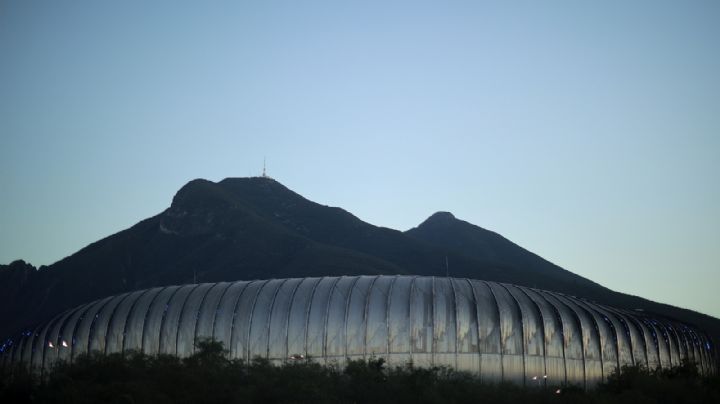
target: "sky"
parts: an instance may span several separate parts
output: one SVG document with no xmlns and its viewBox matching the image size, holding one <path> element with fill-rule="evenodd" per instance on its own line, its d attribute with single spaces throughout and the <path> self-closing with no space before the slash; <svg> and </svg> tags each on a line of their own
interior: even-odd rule
<svg viewBox="0 0 720 404">
<path fill-rule="evenodd" d="M 200 1 L 6 1 L 0 2 L 0 265 L 21 258 L 37 266 L 50 264 L 92 243 L 167 209 L 175 192 L 190 180 L 260 175 L 265 157 L 269 175 L 310 200 L 345 209 L 371 224 L 402 230 L 412 228 L 436 211 L 451 211 L 457 217 L 496 232 L 564 268 L 613 289 L 720 317 L 720 167 L 720 3 L 716 1 L 351 1 Z"/>
</svg>

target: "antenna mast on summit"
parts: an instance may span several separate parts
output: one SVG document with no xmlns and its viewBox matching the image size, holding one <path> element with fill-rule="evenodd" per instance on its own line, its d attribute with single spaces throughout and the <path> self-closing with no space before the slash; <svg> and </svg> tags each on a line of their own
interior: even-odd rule
<svg viewBox="0 0 720 404">
<path fill-rule="evenodd" d="M 263 167 L 262 176 L 263 178 L 267 178 L 266 171 L 266 159 L 264 156 L 263 163 Z"/>
</svg>

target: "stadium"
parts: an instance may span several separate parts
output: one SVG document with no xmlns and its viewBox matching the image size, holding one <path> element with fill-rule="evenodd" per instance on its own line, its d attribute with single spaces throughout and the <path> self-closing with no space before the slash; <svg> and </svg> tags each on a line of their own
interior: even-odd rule
<svg viewBox="0 0 720 404">
<path fill-rule="evenodd" d="M 148 354 L 170 354 L 185 357 L 193 354 L 197 341 L 208 337 L 222 342 L 231 357 L 246 360 L 259 356 L 278 364 L 301 360 L 341 366 L 348 360 L 381 357 L 391 366 L 411 363 L 420 367 L 445 366 L 479 375 L 484 382 L 511 382 L 522 385 L 576 385 L 589 388 L 605 380 L 615 370 L 625 365 L 640 365 L 649 369 L 667 369 L 689 360 L 697 364 L 702 375 L 716 375 L 715 353 L 708 337 L 698 329 L 677 321 L 638 311 L 621 310 L 562 294 L 508 284 L 467 279 L 417 276 L 344 276 L 338 277 L 277 279 L 195 284 L 151 288 L 108 297 L 71 309 L 3 344 L 1 356 L 2 366 L 24 365 L 42 373 L 59 361 L 71 361 L 90 351 L 107 354 L 139 351 Z"/>
</svg>

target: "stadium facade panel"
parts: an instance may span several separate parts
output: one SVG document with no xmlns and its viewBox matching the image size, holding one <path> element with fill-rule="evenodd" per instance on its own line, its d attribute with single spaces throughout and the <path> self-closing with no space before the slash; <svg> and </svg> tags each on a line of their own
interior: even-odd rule
<svg viewBox="0 0 720 404">
<path fill-rule="evenodd" d="M 278 279 L 198 284 L 152 288 L 104 298 L 58 314 L 55 318 L 4 343 L 1 354 L 2 366 L 22 364 L 42 373 L 60 361 L 71 361 L 88 352 L 117 353 L 137 351 L 149 354 L 169 354 L 185 357 L 194 354 L 196 342 L 207 337 L 222 342 L 231 357 L 248 361 L 259 356 L 278 364 L 299 360 L 310 360 L 329 365 L 343 366 L 347 360 L 383 357 L 390 365 L 445 366 L 477 374 L 487 382 L 507 381 L 530 386 L 573 384 L 590 387 L 606 379 L 615 369 L 624 365 L 640 365 L 652 369 L 673 367 L 686 360 L 696 362 L 702 374 L 717 373 L 713 348 L 708 337 L 698 330 L 681 323 L 635 311 L 620 310 L 562 294 L 508 284 L 466 279 L 413 276 L 347 276 L 339 277 Z"/>
</svg>

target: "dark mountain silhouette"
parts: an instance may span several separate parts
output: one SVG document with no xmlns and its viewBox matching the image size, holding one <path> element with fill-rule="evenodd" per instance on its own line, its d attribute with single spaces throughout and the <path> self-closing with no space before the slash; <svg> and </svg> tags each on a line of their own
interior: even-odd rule
<svg viewBox="0 0 720 404">
<path fill-rule="evenodd" d="M 542 276 L 561 283 L 569 283 L 582 287 L 600 287 L 597 284 L 562 268 L 525 249 L 496 233 L 456 218 L 449 212 L 437 212 L 431 216 L 418 226 L 405 232 L 409 236 L 429 243 L 447 250 L 448 254 L 458 254 L 472 259 L 479 260 L 498 267 L 519 268 L 523 270 L 524 279 L 528 282 L 531 278 Z"/>
<path fill-rule="evenodd" d="M 456 218 L 450 212 L 437 212 L 431 216 L 418 226 L 405 232 L 409 236 L 443 248 L 450 252 L 472 258 L 483 259 L 492 265 L 523 268 L 527 275 L 519 284 L 557 291 L 595 301 L 604 304 L 634 310 L 640 310 L 677 319 L 694 324 L 709 333 L 715 341 L 720 340 L 720 320 L 707 315 L 665 304 L 655 302 L 635 296 L 612 291 L 562 268 L 525 249 L 496 233 Z M 543 278 L 542 286 L 534 283 L 539 277 Z"/>
<path fill-rule="evenodd" d="M 583 297 L 614 306 L 651 311 L 695 324 L 720 336 L 720 320 L 698 313 L 614 292 L 555 265 L 528 251 L 497 234 L 457 219 L 448 213 L 436 213 L 416 228 L 403 232 L 368 224 L 340 208 L 324 206 L 308 200 L 268 177 L 249 178 L 229 178 L 216 183 L 200 179 L 191 181 L 178 191 L 168 209 L 127 229 L 89 245 L 71 256 L 38 270 L 20 260 L 0 268 L 1 336 L 20 331 L 22 327 L 45 320 L 62 310 L 104 296 L 142 288 L 172 284 L 266 278 L 337 275 L 378 274 L 412 274 L 445 276 L 448 262 L 451 276 L 515 283 Z"/>
</svg>

